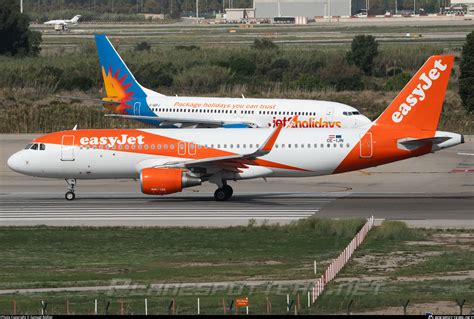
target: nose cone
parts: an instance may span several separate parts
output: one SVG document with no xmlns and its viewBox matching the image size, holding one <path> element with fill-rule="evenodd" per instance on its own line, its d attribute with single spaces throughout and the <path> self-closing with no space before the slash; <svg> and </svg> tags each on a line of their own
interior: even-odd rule
<svg viewBox="0 0 474 319">
<path fill-rule="evenodd" d="M 17 152 L 11 156 L 9 158 L 7 162 L 8 167 L 14 171 L 19 172 L 20 172 L 20 160 Z"/>
<path fill-rule="evenodd" d="M 28 161 L 25 157 L 24 151 L 20 151 L 10 156 L 7 162 L 8 167 L 14 171 L 15 171 L 22 174 L 28 175 Z"/>
</svg>

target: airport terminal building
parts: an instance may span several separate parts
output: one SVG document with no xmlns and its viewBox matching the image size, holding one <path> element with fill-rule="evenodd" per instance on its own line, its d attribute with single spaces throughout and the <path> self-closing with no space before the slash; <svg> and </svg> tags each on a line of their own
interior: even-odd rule
<svg viewBox="0 0 474 319">
<path fill-rule="evenodd" d="M 301 16 L 309 18 L 328 16 L 328 11 L 330 16 L 351 16 L 351 0 L 330 0 L 332 1 L 324 0 L 254 0 L 255 16 L 257 18 L 264 18 L 283 17 L 288 16 L 297 17 Z"/>
</svg>

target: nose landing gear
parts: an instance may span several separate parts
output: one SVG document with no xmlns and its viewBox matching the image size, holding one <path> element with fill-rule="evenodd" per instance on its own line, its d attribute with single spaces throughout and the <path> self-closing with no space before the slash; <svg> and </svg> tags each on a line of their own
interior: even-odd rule
<svg viewBox="0 0 474 319">
<path fill-rule="evenodd" d="M 225 201 L 232 197 L 233 193 L 233 190 L 231 186 L 227 185 L 223 185 L 222 188 L 219 188 L 215 191 L 214 196 L 217 201 Z"/>
<path fill-rule="evenodd" d="M 65 196 L 66 200 L 70 201 L 75 199 L 75 195 L 76 179 L 66 179 L 66 181 L 68 185 L 68 190 L 65 194 Z"/>
</svg>

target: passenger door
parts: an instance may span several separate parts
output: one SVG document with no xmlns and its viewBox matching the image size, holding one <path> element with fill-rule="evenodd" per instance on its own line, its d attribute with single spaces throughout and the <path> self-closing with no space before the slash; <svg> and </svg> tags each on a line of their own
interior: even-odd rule
<svg viewBox="0 0 474 319">
<path fill-rule="evenodd" d="M 139 116 L 140 114 L 141 102 L 136 102 L 134 105 L 134 115 Z"/>
<path fill-rule="evenodd" d="M 372 158 L 373 152 L 372 132 L 369 132 L 363 135 L 360 135 L 361 139 L 360 140 L 360 158 Z"/>
<path fill-rule="evenodd" d="M 61 155 L 61 160 L 64 161 L 73 161 L 75 160 L 74 149 L 74 135 L 64 135 L 62 136 Z"/>
</svg>

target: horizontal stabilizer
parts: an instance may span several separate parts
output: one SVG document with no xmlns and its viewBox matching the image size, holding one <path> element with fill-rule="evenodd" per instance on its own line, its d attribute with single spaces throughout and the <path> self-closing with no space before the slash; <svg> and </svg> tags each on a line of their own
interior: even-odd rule
<svg viewBox="0 0 474 319">
<path fill-rule="evenodd" d="M 74 100 L 78 100 L 91 101 L 100 103 L 105 104 L 115 104 L 120 105 L 121 103 L 121 102 L 114 100 L 113 100 L 110 98 L 99 99 L 97 98 L 79 97 L 69 96 L 62 96 L 56 95 L 56 97 L 64 99 Z"/>
<path fill-rule="evenodd" d="M 418 148 L 428 144 L 435 145 L 443 143 L 446 141 L 451 139 L 451 137 L 445 136 L 439 136 L 437 137 L 425 138 L 417 139 L 407 138 L 399 140 L 398 143 L 400 149 L 410 150 L 414 150 Z"/>
</svg>

